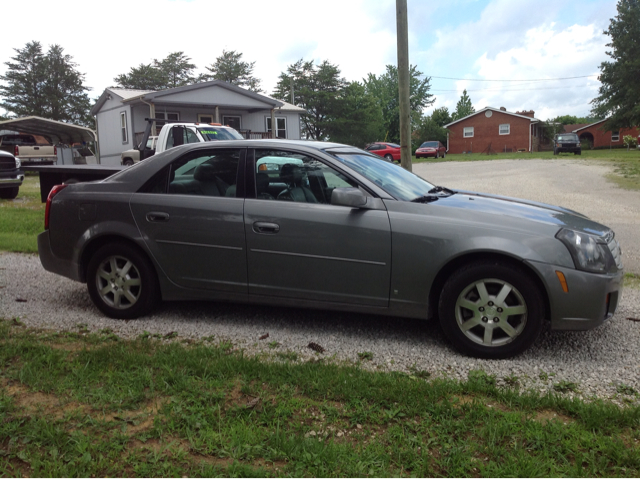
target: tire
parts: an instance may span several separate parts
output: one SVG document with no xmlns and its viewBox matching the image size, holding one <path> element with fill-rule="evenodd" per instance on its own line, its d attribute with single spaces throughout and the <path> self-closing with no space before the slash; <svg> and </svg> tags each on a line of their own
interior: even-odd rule
<svg viewBox="0 0 640 479">
<path fill-rule="evenodd" d="M 9 199 L 11 200 L 16 198 L 19 192 L 19 186 L 15 187 L 5 188 L 0 188 L 0 199 Z"/>
<path fill-rule="evenodd" d="M 157 276 L 155 270 L 147 257 L 135 247 L 126 243 L 117 242 L 102 246 L 92 255 L 87 268 L 87 285 L 89 294 L 96 307 L 109 317 L 116 319 L 134 319 L 149 313 L 157 303 L 159 298 L 159 288 Z"/>
<path fill-rule="evenodd" d="M 393 161 L 393 158 L 391 154 L 388 154 L 384 155 L 384 158 L 388 160 L 389 161 Z"/>
<path fill-rule="evenodd" d="M 453 273 L 446 282 L 441 293 L 439 303 L 439 318 L 444 332 L 456 349 L 465 354 L 483 358 L 498 359 L 511 357 L 521 353 L 533 344 L 541 331 L 544 312 L 543 297 L 538 287 L 525 271 L 503 262 L 495 261 L 478 261 L 462 267 Z"/>
<path fill-rule="evenodd" d="M 576 150 L 575 155 L 581 155 L 581 151 L 577 151 Z"/>
<path fill-rule="evenodd" d="M 557 150 L 555 149 L 554 148 L 553 154 L 556 155 L 558 154 Z"/>
<path fill-rule="evenodd" d="M 436 152 L 435 159 L 439 159 L 439 152 Z"/>
<path fill-rule="evenodd" d="M 446 152 L 443 152 L 442 155 L 443 160 L 446 156 Z"/>
<path fill-rule="evenodd" d="M 125 166 L 132 166 L 133 164 L 133 160 L 131 158 L 127 158 L 123 160 L 122 164 Z"/>
</svg>

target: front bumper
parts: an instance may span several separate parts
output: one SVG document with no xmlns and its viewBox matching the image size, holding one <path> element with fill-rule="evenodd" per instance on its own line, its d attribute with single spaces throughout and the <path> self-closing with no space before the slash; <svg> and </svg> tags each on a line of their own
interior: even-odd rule
<svg viewBox="0 0 640 479">
<path fill-rule="evenodd" d="M 24 173 L 20 170 L 16 170 L 9 172 L 4 172 L 0 173 L 0 187 L 6 187 L 21 186 L 24 180 Z"/>
<path fill-rule="evenodd" d="M 581 152 L 581 145 L 574 146 L 566 145 L 567 146 L 563 146 L 557 147 L 555 148 L 558 153 L 566 152 L 573 153 L 577 152 Z"/>
<path fill-rule="evenodd" d="M 73 280 L 82 282 L 79 265 L 70 260 L 60 258 L 54 255 L 51 249 L 49 231 L 47 230 L 38 235 L 37 239 L 39 256 L 41 263 L 45 270 L 55 273 Z"/>
<path fill-rule="evenodd" d="M 553 330 L 588 330 L 597 327 L 613 316 L 617 308 L 623 287 L 623 270 L 621 269 L 614 273 L 608 274 L 595 274 L 573 269 L 535 262 L 527 262 L 536 271 L 546 287 L 549 300 L 551 326 Z M 556 271 L 560 272 L 565 276 L 568 287 L 568 292 L 564 292 Z"/>
</svg>

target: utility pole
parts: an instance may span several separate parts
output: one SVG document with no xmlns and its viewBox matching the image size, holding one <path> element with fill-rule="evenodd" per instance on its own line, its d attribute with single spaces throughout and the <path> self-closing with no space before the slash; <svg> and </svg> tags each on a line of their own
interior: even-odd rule
<svg viewBox="0 0 640 479">
<path fill-rule="evenodd" d="M 410 90 L 409 67 L 408 38 L 407 0 L 396 0 L 397 34 L 397 50 L 399 89 L 400 122 L 401 166 L 407 170 L 412 172 L 411 155 L 411 132 L 410 109 Z"/>
</svg>

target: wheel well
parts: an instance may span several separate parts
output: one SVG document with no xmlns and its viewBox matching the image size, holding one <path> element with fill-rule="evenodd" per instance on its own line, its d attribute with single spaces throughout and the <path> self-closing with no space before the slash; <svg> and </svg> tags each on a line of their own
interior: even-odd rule
<svg viewBox="0 0 640 479">
<path fill-rule="evenodd" d="M 438 312 L 438 304 L 441 292 L 447 279 L 459 268 L 464 265 L 479 260 L 494 260 L 510 264 L 514 269 L 518 269 L 528 276 L 536 283 L 544 299 L 545 318 L 550 319 L 550 305 L 548 295 L 543 283 L 536 273 L 525 263 L 514 258 L 508 256 L 495 253 L 471 253 L 456 258 L 447 263 L 437 274 L 432 284 L 429 296 L 429 318 L 437 318 Z"/>
<path fill-rule="evenodd" d="M 154 264 L 146 251 L 135 242 L 128 238 L 116 235 L 104 235 L 96 238 L 86 246 L 81 256 L 80 261 L 81 273 L 83 282 L 86 282 L 87 268 L 93 254 L 101 247 L 106 244 L 115 243 L 125 243 L 135 248 L 148 259 L 152 266 Z"/>
</svg>

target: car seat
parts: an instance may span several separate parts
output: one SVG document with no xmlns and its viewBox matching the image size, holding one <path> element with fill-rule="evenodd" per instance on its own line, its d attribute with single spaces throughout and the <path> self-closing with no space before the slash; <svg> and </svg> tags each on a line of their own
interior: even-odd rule
<svg viewBox="0 0 640 479">
<path fill-rule="evenodd" d="M 302 171 L 299 166 L 288 163 L 282 166 L 280 176 L 283 182 L 287 184 L 287 189 L 286 189 L 279 193 L 277 199 L 280 200 L 311 203 L 318 203 L 317 199 L 311 190 L 307 187 L 302 185 Z"/>
<path fill-rule="evenodd" d="M 199 184 L 201 194 L 208 196 L 225 196 L 228 186 L 216 176 L 216 169 L 212 164 L 206 163 L 202 163 L 194 170 L 194 178 Z"/>
</svg>

